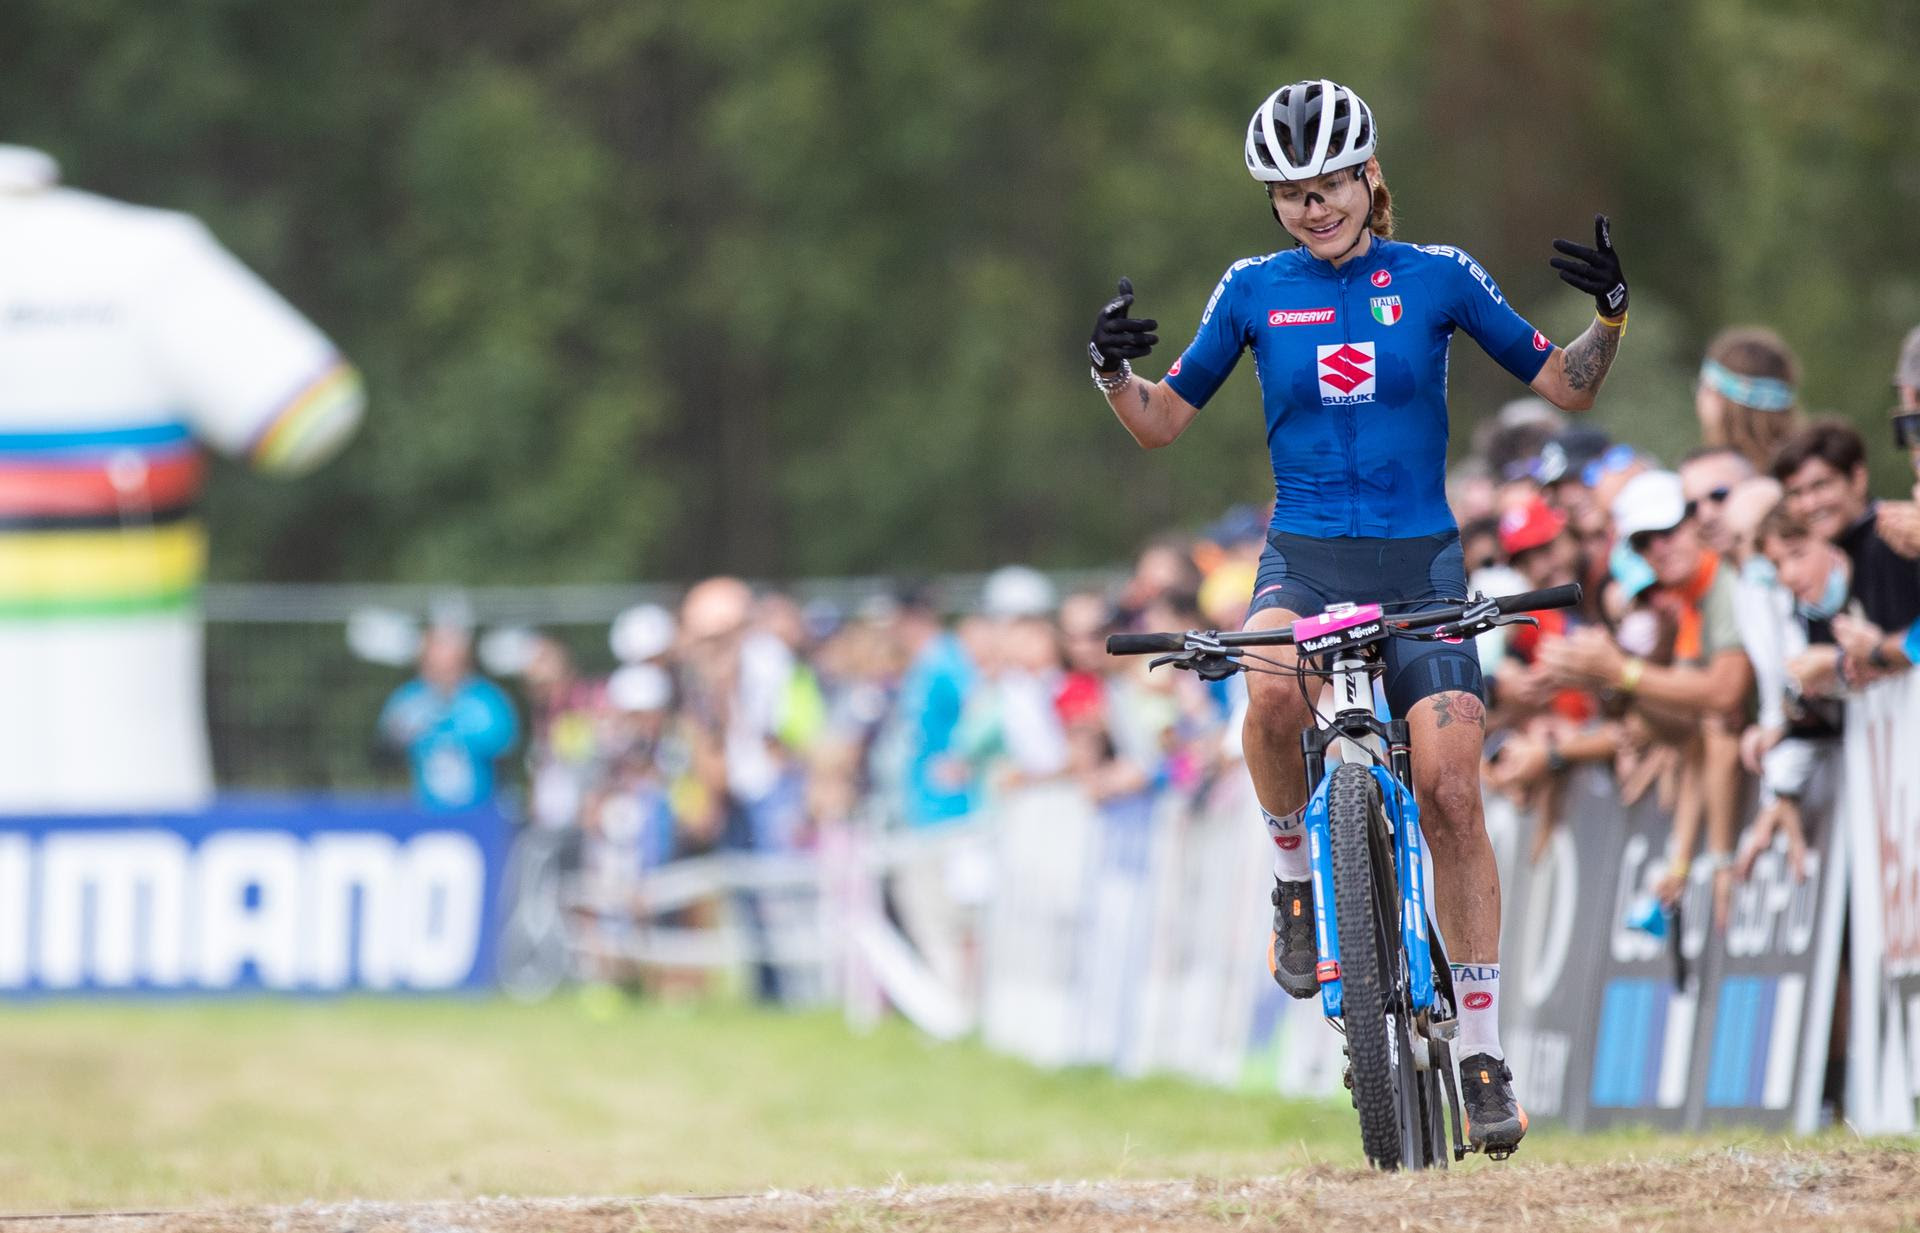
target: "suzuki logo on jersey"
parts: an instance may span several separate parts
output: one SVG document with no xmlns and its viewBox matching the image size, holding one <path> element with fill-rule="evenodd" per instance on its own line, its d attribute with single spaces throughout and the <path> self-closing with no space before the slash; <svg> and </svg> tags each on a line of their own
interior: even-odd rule
<svg viewBox="0 0 1920 1233">
<path fill-rule="evenodd" d="M 1384 268 L 1373 273 L 1370 277 L 1371 284 L 1378 288 L 1384 288 L 1390 285 L 1392 281 L 1392 274 Z"/>
<path fill-rule="evenodd" d="M 1277 309 L 1270 311 L 1268 320 L 1270 327 L 1335 323 L 1337 314 L 1335 309 L 1331 307 L 1306 309 Z"/>
<path fill-rule="evenodd" d="M 1370 297 L 1371 315 L 1381 324 L 1390 326 L 1398 322 L 1403 314 L 1402 298 L 1393 294 L 1392 296 Z"/>
<path fill-rule="evenodd" d="M 1370 341 L 1317 346 L 1319 388 L 1323 405 L 1350 404 L 1374 401 L 1375 388 L 1375 344 Z"/>
</svg>

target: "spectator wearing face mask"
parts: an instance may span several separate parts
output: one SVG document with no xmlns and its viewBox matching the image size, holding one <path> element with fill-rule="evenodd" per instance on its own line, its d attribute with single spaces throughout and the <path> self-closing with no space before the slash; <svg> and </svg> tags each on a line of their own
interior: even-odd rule
<svg viewBox="0 0 1920 1233">
<path fill-rule="evenodd" d="M 1799 809 L 1800 797 L 1813 768 L 1818 743 L 1839 736 L 1843 715 L 1833 624 L 1847 601 L 1851 562 L 1835 545 L 1816 535 L 1782 501 L 1761 521 L 1756 541 L 1779 579 L 1768 598 L 1767 612 L 1774 617 L 1772 644 L 1755 657 L 1759 719 L 1741 735 L 1741 760 L 1761 781 L 1761 810 L 1742 843 L 1736 871 L 1744 878 L 1758 854 L 1781 832 L 1786 835 L 1790 862 L 1796 876 L 1803 875 L 1806 845 Z"/>
<path fill-rule="evenodd" d="M 1858 432 L 1842 421 L 1824 420 L 1807 427 L 1784 444 L 1772 464 L 1772 475 L 1782 483 L 1787 510 L 1813 533 L 1838 545 L 1851 561 L 1850 597 L 1859 600 L 1860 614 L 1835 621 L 1835 636 L 1845 654 L 1842 667 L 1855 685 L 1910 667 L 1914 660 L 1915 622 L 1920 619 L 1920 563 L 1900 554 L 1880 533 L 1875 502 L 1870 495 L 1864 443 Z"/>
</svg>

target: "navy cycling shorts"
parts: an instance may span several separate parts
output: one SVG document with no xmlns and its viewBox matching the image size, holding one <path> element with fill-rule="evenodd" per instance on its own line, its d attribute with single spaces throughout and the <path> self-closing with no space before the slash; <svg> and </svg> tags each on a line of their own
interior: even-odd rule
<svg viewBox="0 0 1920 1233">
<path fill-rule="evenodd" d="M 1272 530 L 1260 562 L 1248 616 L 1269 609 L 1285 609 L 1303 617 L 1317 615 L 1335 602 L 1384 603 L 1390 613 L 1404 613 L 1461 601 L 1466 595 L 1463 554 L 1457 531 L 1412 538 L 1316 538 Z M 1473 642 L 1454 644 L 1393 638 L 1384 646 L 1384 688 L 1393 714 L 1405 718 L 1420 700 L 1446 691 L 1466 691 L 1484 699 L 1480 662 Z"/>
</svg>

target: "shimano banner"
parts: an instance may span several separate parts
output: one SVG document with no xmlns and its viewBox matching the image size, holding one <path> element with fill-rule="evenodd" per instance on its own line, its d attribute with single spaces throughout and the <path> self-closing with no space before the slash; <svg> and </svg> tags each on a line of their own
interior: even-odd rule
<svg viewBox="0 0 1920 1233">
<path fill-rule="evenodd" d="M 429 815 L 402 803 L 311 797 L 230 797 L 197 814 L 129 817 L 0 817 L 0 996 L 151 993 L 441 991 L 482 986 L 491 980 L 497 894 L 508 826 L 497 809 Z"/>
</svg>

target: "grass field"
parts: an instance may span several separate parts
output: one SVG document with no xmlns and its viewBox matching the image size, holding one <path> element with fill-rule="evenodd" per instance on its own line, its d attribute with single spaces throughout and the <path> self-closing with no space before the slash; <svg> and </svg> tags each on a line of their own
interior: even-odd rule
<svg viewBox="0 0 1920 1233">
<path fill-rule="evenodd" d="M 934 1045 L 896 1021 L 860 1037 L 831 1013 L 771 1014 L 736 1006 L 623 1005 L 596 1015 L 569 999 L 531 1007 L 493 1001 L 371 1001 L 17 1005 L 0 1018 L 0 1084 L 7 1125 L 0 1143 L 0 1212 L 59 1211 L 342 1200 L 724 1192 L 953 1182 L 1261 1177 L 1301 1166 L 1358 1164 L 1357 1136 L 1349 1109 L 1231 1093 L 1168 1079 L 1125 1082 L 1095 1071 L 1041 1072 L 969 1045 Z M 1536 1133 L 1523 1159 L 1568 1162 L 1674 1155 L 1699 1142 L 1617 1136 L 1583 1139 Z"/>
</svg>

